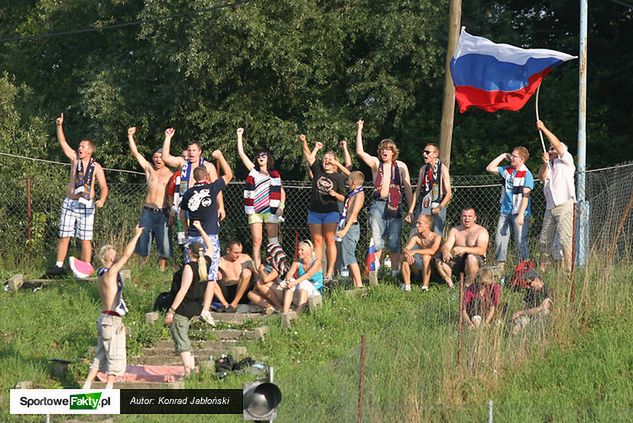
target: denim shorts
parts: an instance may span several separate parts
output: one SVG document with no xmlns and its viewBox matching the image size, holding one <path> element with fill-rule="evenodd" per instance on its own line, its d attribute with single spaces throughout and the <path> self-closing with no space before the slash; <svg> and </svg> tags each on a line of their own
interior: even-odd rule
<svg viewBox="0 0 633 423">
<path fill-rule="evenodd" d="M 357 244 L 360 238 L 360 227 L 358 223 L 354 223 L 344 237 L 341 243 L 341 249 L 342 265 L 346 267 L 352 264 L 357 263 L 356 254 L 356 250 Z"/>
<path fill-rule="evenodd" d="M 385 217 L 385 210 L 387 205 L 387 201 L 374 201 L 371 205 L 369 212 L 369 217 L 372 233 L 372 237 L 376 251 L 379 251 L 386 247 L 389 251 L 398 252 L 401 250 L 401 235 L 403 222 L 402 217 L 388 218 Z"/>
<path fill-rule="evenodd" d="M 217 274 L 219 266 L 220 256 L 220 244 L 218 235 L 210 234 L 209 237 L 213 246 L 213 251 L 211 257 L 211 262 L 208 269 L 208 280 L 215 281 L 217 280 Z M 200 242 L 204 247 L 204 239 L 200 236 L 187 236 L 187 242 L 184 247 L 184 252 L 185 264 L 189 262 L 189 245 L 193 242 Z M 205 254 L 209 255 L 208 254 L 205 248 Z"/>
<path fill-rule="evenodd" d="M 162 209 L 151 208 L 144 206 L 141 213 L 139 225 L 144 228 L 143 232 L 137 243 L 134 251 L 138 255 L 144 257 L 149 257 L 152 239 L 156 240 L 158 257 L 171 258 L 171 252 L 168 228 L 167 223 L 168 218 L 166 212 Z"/>
<path fill-rule="evenodd" d="M 338 211 L 326 213 L 322 213 L 309 211 L 308 214 L 307 224 L 318 224 L 320 225 L 331 224 L 333 223 L 337 225 L 340 219 L 340 214 Z"/>
</svg>

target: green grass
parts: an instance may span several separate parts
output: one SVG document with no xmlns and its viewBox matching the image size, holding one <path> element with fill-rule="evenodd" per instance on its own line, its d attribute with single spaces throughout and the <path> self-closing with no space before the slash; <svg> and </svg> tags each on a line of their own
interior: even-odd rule
<svg viewBox="0 0 633 423">
<path fill-rule="evenodd" d="M 503 325 L 463 334 L 462 367 L 457 367 L 457 292 L 435 285 L 429 293 L 402 293 L 396 283 L 387 283 L 352 297 L 337 291 L 325 299 L 323 307 L 316 312 L 304 315 L 288 330 L 281 330 L 279 317 L 271 320 L 267 341 L 248 343 L 248 355 L 273 366 L 283 397 L 278 421 L 354 421 L 357 415 L 361 335 L 367 335 L 363 406 L 364 421 L 485 421 L 488 399 L 494 399 L 495 421 L 628 421 L 633 410 L 633 330 L 633 290 L 629 282 L 633 272 L 631 266 L 619 266 L 610 271 L 592 267 L 578 279 L 575 304 L 567 303 L 568 284 L 549 274 L 551 292 L 555 299 L 555 310 L 547 326 L 527 331 L 519 336 L 510 336 Z M 91 283 L 64 281 L 37 292 L 0 293 L 0 327 L 0 391 L 3 421 L 41 421 L 40 417 L 8 416 L 8 390 L 21 380 L 29 380 L 41 388 L 78 387 L 85 376 L 96 340 L 94 323 L 99 312 L 97 291 Z M 148 268 L 133 268 L 133 283 L 125 289 L 131 312 L 125 319 L 130 331 L 128 338 L 128 357 L 158 339 L 170 339 L 162 325 L 144 325 L 144 313 L 150 310 L 157 293 L 168 289 L 170 277 Z M 191 388 L 240 388 L 249 377 L 236 374 L 218 382 L 209 371 L 186 383 Z M 68 376 L 63 381 L 53 380 L 47 360 L 53 356 L 73 360 Z M 173 416 L 118 416 L 115 421 L 130 422 L 174 421 Z M 188 421 L 241 421 L 241 416 L 191 416 Z M 522 294 L 504 291 L 503 298 L 513 310 L 520 306 Z"/>
</svg>

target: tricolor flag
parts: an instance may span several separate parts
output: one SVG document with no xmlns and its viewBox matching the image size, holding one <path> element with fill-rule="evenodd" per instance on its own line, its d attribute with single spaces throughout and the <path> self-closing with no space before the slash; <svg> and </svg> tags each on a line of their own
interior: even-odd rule
<svg viewBox="0 0 633 423">
<path fill-rule="evenodd" d="M 463 26 L 460 36 L 459 42 L 450 64 L 456 98 L 462 114 L 470 107 L 477 107 L 486 111 L 509 110 L 516 111 L 522 108 L 536 90 L 545 76 L 557 65 L 577 57 L 560 52 L 544 49 L 524 49 L 506 44 L 497 44 L 485 38 L 468 34 Z"/>
<path fill-rule="evenodd" d="M 376 255 L 376 251 L 374 243 L 373 238 L 370 238 L 370 242 L 367 256 L 365 264 L 366 266 L 366 272 L 367 276 L 370 272 L 379 270 L 380 264 Z"/>
</svg>

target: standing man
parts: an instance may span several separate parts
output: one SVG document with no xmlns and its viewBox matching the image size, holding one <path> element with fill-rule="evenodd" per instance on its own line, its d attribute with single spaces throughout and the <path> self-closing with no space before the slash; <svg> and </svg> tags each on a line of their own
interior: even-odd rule
<svg viewBox="0 0 633 423">
<path fill-rule="evenodd" d="M 189 244 L 196 241 L 201 242 L 202 236 L 196 228 L 188 224 L 187 215 L 190 222 L 199 221 L 207 234 L 213 246 L 212 256 L 208 271 L 208 277 L 211 282 L 216 282 L 220 256 L 218 205 L 219 194 L 222 190 L 233 178 L 233 173 L 220 150 L 216 150 L 212 153 L 212 157 L 220 162 L 223 176 L 210 183 L 206 166 L 197 166 L 193 171 L 193 176 L 196 182 L 194 186 L 187 190 L 182 198 L 180 216 L 184 223 L 184 229 L 187 236 L 187 243 L 185 247 L 185 259 L 188 263 L 189 251 Z M 211 316 L 209 311 L 215 288 L 214 283 L 208 285 L 205 295 L 201 317 L 208 322 Z"/>
<path fill-rule="evenodd" d="M 390 255 L 391 263 L 397 266 L 400 261 L 400 242 L 403 220 L 400 206 L 403 199 L 403 193 L 406 198 L 409 209 L 412 205 L 412 191 L 409 172 L 406 163 L 397 160 L 399 151 L 394 142 L 389 139 L 382 140 L 378 147 L 378 157 L 372 156 L 364 151 L 362 137 L 362 132 L 364 124 L 363 120 L 357 121 L 356 152 L 360 159 L 371 168 L 375 190 L 372 195 L 373 200 L 369 212 L 369 217 L 377 259 L 380 260 L 383 248 L 387 248 Z"/>
<path fill-rule="evenodd" d="M 134 138 L 136 127 L 129 127 L 128 132 L 128 140 L 131 152 L 145 172 L 147 187 L 147 194 L 140 218 L 140 226 L 144 228 L 143 234 L 135 249 L 135 253 L 147 259 L 150 252 L 152 238 L 156 239 L 157 251 L 160 258 L 160 269 L 164 273 L 167 258 L 171 257 L 171 249 L 167 224 L 169 209 L 167 202 L 166 187 L 173 173 L 165 165 L 162 159 L 162 150 L 158 150 L 152 154 L 152 165 L 139 153 Z"/>
<path fill-rule="evenodd" d="M 486 171 L 494 175 L 499 175 L 505 181 L 501 193 L 500 206 L 500 215 L 496 235 L 496 261 L 500 274 L 503 274 L 510 238 L 510 232 L 513 231 L 519 261 L 525 260 L 529 257 L 528 244 L 528 232 L 530 216 L 530 194 L 534 187 L 534 177 L 525 164 L 529 157 L 529 152 L 524 146 L 514 147 L 513 152 L 500 154 L 487 165 Z M 500 166 L 500 163 L 505 160 L 510 161 L 510 166 Z"/>
<path fill-rule="evenodd" d="M 419 270 L 422 274 L 422 291 L 428 291 L 431 274 L 431 265 L 432 259 L 440 247 L 441 241 L 441 236 L 431 230 L 432 217 L 428 214 L 418 215 L 415 226 L 416 230 L 415 234 L 410 238 L 404 250 L 404 255 L 402 263 L 402 274 L 404 282 L 400 288 L 405 291 L 411 291 L 411 276 L 412 270 Z"/>
<path fill-rule="evenodd" d="M 442 236 L 446 218 L 446 207 L 452 196 L 452 192 L 449 171 L 446 165 L 441 162 L 439 158 L 440 151 L 436 144 L 430 143 L 424 147 L 423 153 L 424 165 L 420 168 L 418 178 L 418 183 L 405 220 L 411 224 L 413 215 L 414 217 L 413 222 L 417 222 L 417 216 L 423 214 L 432 216 L 432 230 Z M 412 228 L 412 232 L 415 232 L 415 228 Z"/>
<path fill-rule="evenodd" d="M 63 112 L 56 120 L 56 132 L 58 141 L 65 155 L 71 162 L 70 177 L 65 198 L 62 205 L 59 235 L 59 242 L 55 268 L 49 270 L 48 274 L 64 274 L 63 266 L 70 242 L 70 238 L 74 236 L 80 240 L 82 261 L 89 263 L 91 259 L 92 251 L 91 241 L 93 237 L 95 206 L 100 209 L 104 206 L 108 193 L 108 188 L 102 166 L 93 159 L 95 147 L 92 141 L 85 139 L 80 142 L 77 151 L 73 150 L 66 141 L 63 129 L 64 116 Z M 101 195 L 98 200 L 94 201 L 95 193 L 94 185 L 95 179 L 99 184 Z"/>
<path fill-rule="evenodd" d="M 205 160 L 202 154 L 202 150 L 200 146 L 197 142 L 190 143 L 187 148 L 187 157 L 177 157 L 170 155 L 170 144 L 175 132 L 175 128 L 169 128 L 165 130 L 165 137 L 163 145 L 163 160 L 169 167 L 180 168 L 181 172 L 180 181 L 180 185 L 177 189 L 181 198 L 187 190 L 193 186 L 195 182 L 191 176 L 194 169 L 199 166 L 204 166 L 209 174 L 209 182 L 214 182 L 218 177 L 217 172 L 213 164 Z M 221 222 L 226 216 L 222 192 L 218 196 L 217 209 L 218 218 Z"/>
<path fill-rule="evenodd" d="M 566 269 L 571 273 L 572 265 L 573 213 L 576 197 L 574 181 L 575 167 L 574 161 L 566 145 L 559 140 L 545 125 L 542 121 L 538 120 L 536 124 L 538 129 L 544 133 L 550 142 L 549 150 L 543 154 L 543 164 L 539 172 L 539 178 L 544 184 L 544 194 L 546 201 L 546 207 L 540 239 L 541 254 L 540 259 L 540 270 L 544 271 L 548 263 L 548 254 L 552 251 L 554 241 L 557 237 L 562 250 Z"/>
<path fill-rule="evenodd" d="M 471 207 L 467 207 L 462 210 L 460 218 L 461 225 L 451 229 L 445 242 L 441 249 L 441 253 L 436 259 L 436 265 L 440 275 L 450 288 L 453 286 L 452 275 L 459 275 L 459 273 L 465 273 L 465 281 L 468 286 L 473 282 L 480 268 L 484 262 L 488 247 L 489 241 L 489 234 L 487 229 L 476 223 L 477 219 L 475 209 Z"/>
<path fill-rule="evenodd" d="M 135 235 L 126 247 L 122 255 L 118 258 L 115 248 L 111 245 L 103 246 L 98 254 L 103 266 L 97 272 L 98 276 L 97 285 L 100 295 L 102 312 L 97 322 L 98 341 L 94 359 L 90 367 L 83 389 L 90 389 L 91 385 L 99 370 L 107 374 L 106 389 L 112 389 L 116 376 L 122 376 L 126 369 L 126 333 L 122 318 L 128 311 L 122 296 L 123 283 L 120 270 L 133 253 L 135 246 L 143 231 L 143 227 L 137 226 L 135 230 Z"/>
</svg>

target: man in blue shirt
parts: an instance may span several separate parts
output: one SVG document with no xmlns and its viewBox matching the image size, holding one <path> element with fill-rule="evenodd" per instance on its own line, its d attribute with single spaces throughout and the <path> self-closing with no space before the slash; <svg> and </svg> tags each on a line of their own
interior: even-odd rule
<svg viewBox="0 0 633 423">
<path fill-rule="evenodd" d="M 511 153 L 504 153 L 498 156 L 487 165 L 486 171 L 494 175 L 498 175 L 505 181 L 502 189 L 500 203 L 500 215 L 495 239 L 496 249 L 495 253 L 496 257 L 497 267 L 502 275 L 507 255 L 511 230 L 513 233 L 519 261 L 528 258 L 529 254 L 527 241 L 530 216 L 530 194 L 534 187 L 534 177 L 525 164 L 529 157 L 529 151 L 524 147 L 520 146 L 514 148 Z M 510 161 L 510 166 L 499 166 L 505 160 Z"/>
</svg>

